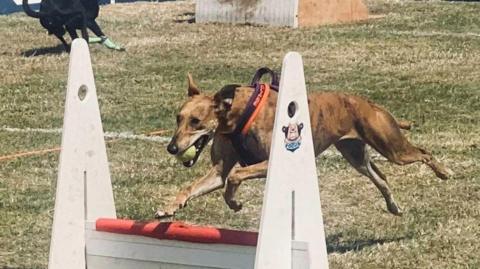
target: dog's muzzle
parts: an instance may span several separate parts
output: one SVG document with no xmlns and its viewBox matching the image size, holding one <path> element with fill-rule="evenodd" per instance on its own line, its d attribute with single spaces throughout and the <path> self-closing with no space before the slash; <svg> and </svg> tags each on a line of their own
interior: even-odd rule
<svg viewBox="0 0 480 269">
<path fill-rule="evenodd" d="M 170 154 L 175 155 L 178 153 L 178 148 L 176 144 L 176 142 L 173 138 L 167 147 L 167 150 Z"/>
<path fill-rule="evenodd" d="M 185 148 L 187 149 L 192 146 L 194 146 L 196 151 L 195 156 L 192 160 L 185 162 L 183 162 L 183 165 L 187 167 L 191 167 L 195 164 L 199 157 L 201 153 L 205 147 L 213 137 L 213 132 L 208 132 L 200 136 L 189 146 Z M 182 153 L 179 149 L 176 142 L 176 138 L 174 136 L 171 141 L 167 147 L 167 151 L 171 154 L 174 155 L 178 155 Z"/>
</svg>

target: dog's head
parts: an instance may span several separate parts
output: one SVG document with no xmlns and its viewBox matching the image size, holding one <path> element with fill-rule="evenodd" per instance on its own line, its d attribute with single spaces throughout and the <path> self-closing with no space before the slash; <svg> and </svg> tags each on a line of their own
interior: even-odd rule
<svg viewBox="0 0 480 269">
<path fill-rule="evenodd" d="M 192 160 L 182 163 L 187 167 L 193 166 L 196 162 L 202 151 L 211 139 L 218 124 L 214 110 L 214 101 L 212 97 L 202 94 L 194 82 L 190 74 L 188 74 L 188 99 L 182 106 L 177 115 L 177 127 L 171 141 L 167 147 L 167 151 L 171 154 L 175 155 L 179 155 L 192 146 L 194 146 L 196 150 L 195 156 Z"/>
</svg>

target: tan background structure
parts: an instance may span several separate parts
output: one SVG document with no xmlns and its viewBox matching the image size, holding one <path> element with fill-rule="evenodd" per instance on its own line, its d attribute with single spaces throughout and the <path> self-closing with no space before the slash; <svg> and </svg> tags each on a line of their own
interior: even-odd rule
<svg viewBox="0 0 480 269">
<path fill-rule="evenodd" d="M 264 24 L 268 25 L 296 27 L 315 26 L 320 25 L 364 20 L 368 18 L 368 10 L 361 0 L 197 0 L 196 5 L 196 21 L 200 23 L 207 22 L 246 23 Z"/>
<path fill-rule="evenodd" d="M 299 0 L 298 25 L 302 27 L 307 26 L 315 26 L 325 24 L 342 23 L 354 21 L 364 20 L 368 19 L 368 10 L 365 4 L 360 0 Z"/>
</svg>

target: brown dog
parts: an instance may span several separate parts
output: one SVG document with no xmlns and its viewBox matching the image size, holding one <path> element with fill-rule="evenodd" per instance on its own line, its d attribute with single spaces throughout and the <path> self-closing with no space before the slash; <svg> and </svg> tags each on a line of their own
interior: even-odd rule
<svg viewBox="0 0 480 269">
<path fill-rule="evenodd" d="M 266 105 L 258 115 L 245 140 L 248 147 L 262 162 L 244 167 L 238 165 L 239 157 L 228 136 L 235 128 L 237 121 L 252 93 L 253 88 L 237 85 L 229 85 L 213 96 L 202 95 L 189 74 L 188 79 L 188 99 L 183 105 L 177 116 L 177 128 L 167 150 L 174 155 L 180 154 L 192 145 L 196 146 L 196 154 L 194 159 L 183 164 L 189 168 L 195 163 L 206 144 L 213 138 L 211 153 L 212 168 L 204 176 L 197 179 L 184 190 L 178 193 L 174 201 L 163 210 L 158 210 L 156 216 L 160 218 L 173 215 L 179 209 L 185 206 L 189 200 L 226 186 L 224 197 L 229 207 L 236 211 L 241 209 L 241 204 L 235 201 L 234 196 L 241 182 L 248 179 L 266 177 L 277 96 L 276 92 L 271 92 Z M 315 154 L 318 155 L 333 144 L 353 167 L 371 180 L 380 191 L 385 199 L 388 210 L 394 215 L 401 215 L 401 211 L 394 199 L 387 183 L 386 178 L 368 156 L 366 148 L 367 144 L 393 163 L 403 165 L 415 162 L 422 162 L 429 166 L 440 179 L 447 179 L 451 171 L 435 160 L 426 150 L 413 146 L 401 132 L 400 128 L 405 129 L 409 127 L 407 123 L 397 122 L 390 113 L 383 108 L 361 97 L 338 93 L 311 93 L 308 98 Z M 235 95 L 229 96 L 222 95 L 228 87 Z"/>
</svg>

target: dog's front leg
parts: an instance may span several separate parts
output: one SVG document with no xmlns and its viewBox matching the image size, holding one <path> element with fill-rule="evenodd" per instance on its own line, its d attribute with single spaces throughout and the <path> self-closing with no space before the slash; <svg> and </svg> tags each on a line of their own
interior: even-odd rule
<svg viewBox="0 0 480 269">
<path fill-rule="evenodd" d="M 207 174 L 195 180 L 185 189 L 179 192 L 176 196 L 173 202 L 168 205 L 165 210 L 158 209 L 154 217 L 159 218 L 163 218 L 173 216 L 178 209 L 183 208 L 190 199 L 203 195 L 218 189 L 224 187 L 224 181 L 222 177 L 222 166 L 218 164 L 209 170 Z"/>
<path fill-rule="evenodd" d="M 268 165 L 268 161 L 264 161 L 259 163 L 245 167 L 236 167 L 232 170 L 227 179 L 227 186 L 225 191 L 224 196 L 225 201 L 230 208 L 235 211 L 240 211 L 243 205 L 235 200 L 235 196 L 236 192 L 242 181 L 249 179 L 258 178 L 265 178 L 267 174 Z"/>
</svg>

